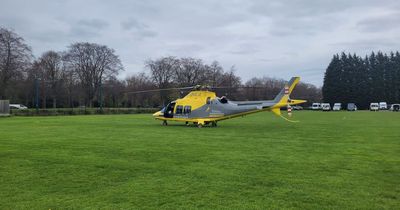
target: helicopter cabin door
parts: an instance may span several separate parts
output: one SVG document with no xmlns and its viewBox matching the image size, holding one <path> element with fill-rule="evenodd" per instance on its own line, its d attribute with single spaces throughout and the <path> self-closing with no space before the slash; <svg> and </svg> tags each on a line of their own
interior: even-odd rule
<svg viewBox="0 0 400 210">
<path fill-rule="evenodd" d="M 173 103 L 169 103 L 166 108 L 164 112 L 164 117 L 167 118 L 173 118 L 173 114 L 175 105 L 174 101 Z"/>
</svg>

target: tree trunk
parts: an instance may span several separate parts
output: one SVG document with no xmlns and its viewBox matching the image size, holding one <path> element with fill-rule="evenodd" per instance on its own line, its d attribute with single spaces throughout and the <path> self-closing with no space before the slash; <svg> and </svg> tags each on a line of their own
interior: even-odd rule
<svg viewBox="0 0 400 210">
<path fill-rule="evenodd" d="M 53 98 L 53 107 L 54 109 L 57 108 L 57 100 L 55 96 Z"/>
<path fill-rule="evenodd" d="M 42 104 L 42 108 L 45 109 L 46 109 L 47 106 L 46 101 L 47 101 L 46 96 L 44 93 L 42 99 L 43 100 Z"/>
</svg>

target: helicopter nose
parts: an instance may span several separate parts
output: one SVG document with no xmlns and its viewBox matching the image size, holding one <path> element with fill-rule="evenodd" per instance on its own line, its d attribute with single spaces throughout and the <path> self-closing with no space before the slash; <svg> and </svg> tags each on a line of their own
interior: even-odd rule
<svg viewBox="0 0 400 210">
<path fill-rule="evenodd" d="M 153 116 L 156 117 L 161 115 L 162 114 L 161 111 L 159 111 L 155 113 L 154 112 Z"/>
</svg>

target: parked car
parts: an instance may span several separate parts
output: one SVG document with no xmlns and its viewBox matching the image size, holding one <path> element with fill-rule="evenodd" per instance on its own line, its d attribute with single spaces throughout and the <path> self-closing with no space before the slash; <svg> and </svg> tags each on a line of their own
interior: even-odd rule
<svg viewBox="0 0 400 210">
<path fill-rule="evenodd" d="M 291 106 L 293 110 L 303 110 L 303 107 L 298 105 L 293 105 L 295 106 Z"/>
<path fill-rule="evenodd" d="M 320 110 L 321 108 L 321 103 L 313 103 L 311 109 L 314 110 Z"/>
<path fill-rule="evenodd" d="M 380 104 L 378 103 L 371 103 L 370 106 L 370 111 L 379 111 L 380 107 Z"/>
<path fill-rule="evenodd" d="M 379 102 L 379 109 L 382 110 L 386 110 L 387 108 L 387 103 L 385 102 Z"/>
<path fill-rule="evenodd" d="M 350 111 L 357 111 L 357 106 L 353 103 L 348 103 L 347 106 L 347 110 Z"/>
<path fill-rule="evenodd" d="M 9 104 L 10 109 L 23 109 L 21 110 L 25 109 L 27 109 L 29 108 L 21 104 Z"/>
<path fill-rule="evenodd" d="M 323 111 L 330 111 L 331 109 L 331 107 L 329 103 L 323 103 L 321 104 L 322 110 Z"/>
<path fill-rule="evenodd" d="M 390 108 L 391 111 L 400 111 L 400 104 L 392 104 Z"/>
<path fill-rule="evenodd" d="M 332 110 L 335 111 L 340 111 L 342 107 L 342 104 L 340 103 L 335 103 Z"/>
</svg>

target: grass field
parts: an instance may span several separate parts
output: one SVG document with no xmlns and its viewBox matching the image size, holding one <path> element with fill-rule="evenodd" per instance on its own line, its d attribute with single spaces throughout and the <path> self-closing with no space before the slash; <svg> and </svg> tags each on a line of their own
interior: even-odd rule
<svg viewBox="0 0 400 210">
<path fill-rule="evenodd" d="M 0 209 L 34 209 L 93 208 L 187 209 L 191 208 L 224 209 L 306 208 L 311 209 L 400 209 L 400 113 L 382 112 L 333 112 L 327 113 L 302 111 L 294 113 L 301 123 L 289 123 L 268 113 L 262 113 L 220 122 L 217 128 L 205 128 L 187 127 L 178 123 L 163 127 L 149 115 L 66 116 L 60 117 L 22 117 L 0 118 Z"/>
</svg>

